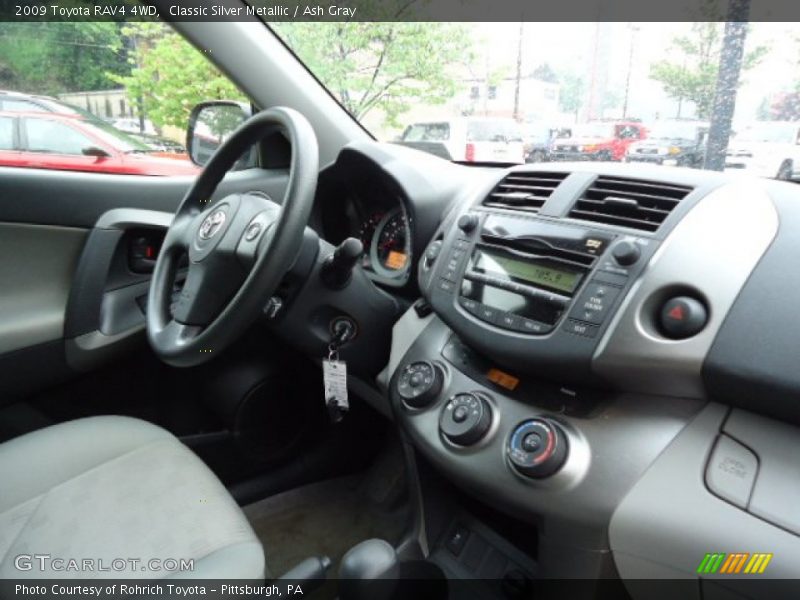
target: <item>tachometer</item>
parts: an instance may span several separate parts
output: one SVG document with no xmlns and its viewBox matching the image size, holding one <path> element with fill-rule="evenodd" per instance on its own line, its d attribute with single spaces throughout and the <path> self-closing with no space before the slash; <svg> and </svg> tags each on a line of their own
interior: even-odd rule
<svg viewBox="0 0 800 600">
<path fill-rule="evenodd" d="M 370 253 L 372 265 L 376 272 L 388 277 L 397 278 L 407 272 L 410 261 L 410 245 L 408 223 L 405 214 L 400 210 L 395 210 L 386 215 L 377 226 L 374 234 Z"/>
</svg>

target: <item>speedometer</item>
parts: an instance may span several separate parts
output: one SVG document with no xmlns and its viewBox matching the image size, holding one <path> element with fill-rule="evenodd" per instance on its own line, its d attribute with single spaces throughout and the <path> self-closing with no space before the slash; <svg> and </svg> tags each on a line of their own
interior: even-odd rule
<svg viewBox="0 0 800 600">
<path fill-rule="evenodd" d="M 385 218 L 385 213 L 381 212 L 375 212 L 362 222 L 359 228 L 358 236 L 363 245 L 365 251 L 362 257 L 362 266 L 366 268 L 371 268 L 371 261 L 370 252 L 375 234 L 376 229 L 381 222 Z"/>
<path fill-rule="evenodd" d="M 374 270 L 384 276 L 394 278 L 399 278 L 407 273 L 411 259 L 410 254 L 410 239 L 408 223 L 403 210 L 396 210 L 387 214 L 376 227 L 370 250 L 371 262 Z"/>
</svg>

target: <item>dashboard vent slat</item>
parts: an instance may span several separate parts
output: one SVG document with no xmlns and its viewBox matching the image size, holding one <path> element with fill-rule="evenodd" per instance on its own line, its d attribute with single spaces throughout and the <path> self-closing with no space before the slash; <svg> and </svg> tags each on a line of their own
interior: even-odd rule
<svg viewBox="0 0 800 600">
<path fill-rule="evenodd" d="M 564 180 L 569 173 L 547 172 L 518 172 L 507 176 L 494 188 L 483 202 L 483 206 L 537 213 L 554 191 Z"/>
<path fill-rule="evenodd" d="M 689 186 L 642 180 L 603 176 L 599 176 L 575 203 L 569 213 L 570 218 L 627 227 L 651 232 L 655 232 L 681 200 L 694 189 Z"/>
</svg>

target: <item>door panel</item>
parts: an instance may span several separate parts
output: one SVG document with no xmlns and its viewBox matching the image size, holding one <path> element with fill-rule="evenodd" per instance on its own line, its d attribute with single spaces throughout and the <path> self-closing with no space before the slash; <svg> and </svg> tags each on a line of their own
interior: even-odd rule
<svg viewBox="0 0 800 600">
<path fill-rule="evenodd" d="M 136 208 L 174 212 L 193 179 L 189 176 L 159 177 L 54 171 L 40 169 L 0 168 L 0 222 L 30 223 L 92 228 L 103 213 L 116 208 Z M 232 193 L 261 190 L 278 202 L 282 201 L 287 179 L 287 170 L 251 169 L 228 174 L 217 190 L 215 198 Z"/>
<path fill-rule="evenodd" d="M 0 287 L 0 405 L 114 360 L 120 360 L 145 343 L 143 301 L 147 293 L 150 275 L 131 272 L 125 254 L 130 236 L 143 229 L 165 231 L 173 214 L 192 181 L 191 177 L 152 177 L 61 172 L 33 169 L 1 168 L 0 175 L 0 276 L 4 286 Z M 287 181 L 286 170 L 252 169 L 227 175 L 212 200 L 234 193 L 260 191 L 281 202 Z"/>
<path fill-rule="evenodd" d="M 87 234 L 86 229 L 13 223 L 0 223 L 0 281 L 4 282 L 0 290 L 0 354 L 58 339 L 63 337 L 65 308 L 71 285 L 71 277 Z"/>
</svg>

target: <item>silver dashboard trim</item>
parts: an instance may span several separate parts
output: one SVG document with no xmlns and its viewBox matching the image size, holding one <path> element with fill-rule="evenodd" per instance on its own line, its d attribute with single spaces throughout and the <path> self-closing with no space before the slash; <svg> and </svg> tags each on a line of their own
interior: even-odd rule
<svg viewBox="0 0 800 600">
<path fill-rule="evenodd" d="M 676 226 L 653 256 L 639 279 L 635 282 L 597 347 L 592 362 L 593 371 L 628 391 L 697 398 L 705 398 L 705 392 L 701 377 L 702 365 L 723 322 L 739 293 L 778 231 L 779 221 L 777 212 L 767 192 L 755 181 L 742 181 L 720 186 L 699 201 Z M 709 311 L 709 320 L 704 330 L 695 336 L 684 340 L 667 339 L 659 334 L 654 323 L 658 295 L 672 289 L 688 289 L 695 289 L 705 297 Z"/>
</svg>

